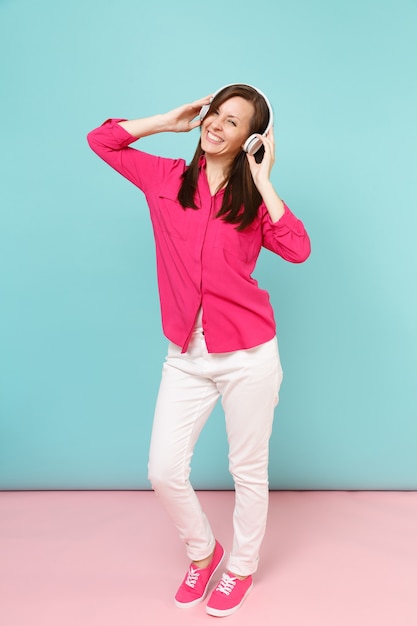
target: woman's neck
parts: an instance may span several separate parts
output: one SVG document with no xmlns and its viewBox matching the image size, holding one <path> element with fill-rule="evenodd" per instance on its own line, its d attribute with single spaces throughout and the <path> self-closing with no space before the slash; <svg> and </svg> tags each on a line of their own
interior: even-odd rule
<svg viewBox="0 0 417 626">
<path fill-rule="evenodd" d="M 206 175 L 211 194 L 213 195 L 222 188 L 226 186 L 228 179 L 231 163 L 229 160 L 227 161 L 217 158 L 214 159 L 206 156 Z"/>
</svg>

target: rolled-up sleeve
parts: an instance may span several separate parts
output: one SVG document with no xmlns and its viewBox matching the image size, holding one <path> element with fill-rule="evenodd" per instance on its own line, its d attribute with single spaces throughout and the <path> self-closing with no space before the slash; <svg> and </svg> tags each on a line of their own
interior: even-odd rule
<svg viewBox="0 0 417 626">
<path fill-rule="evenodd" d="M 147 185 L 151 180 L 153 185 L 164 178 L 164 159 L 141 151 L 128 146 L 138 140 L 117 123 L 123 120 L 123 118 L 113 118 L 105 121 L 102 125 L 88 133 L 87 140 L 90 147 L 97 155 L 114 169 L 136 186 L 146 193 Z"/>
<path fill-rule="evenodd" d="M 308 258 L 311 252 L 311 246 L 310 239 L 302 221 L 295 216 L 284 202 L 285 211 L 281 218 L 276 222 L 273 223 L 265 206 L 262 207 L 263 211 L 262 222 L 263 246 L 273 252 L 279 255 L 287 261 L 294 263 L 302 263 Z"/>
</svg>

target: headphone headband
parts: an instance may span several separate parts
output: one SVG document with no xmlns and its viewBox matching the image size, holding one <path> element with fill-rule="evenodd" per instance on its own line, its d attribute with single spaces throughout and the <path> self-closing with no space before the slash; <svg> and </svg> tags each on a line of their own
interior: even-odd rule
<svg viewBox="0 0 417 626">
<path fill-rule="evenodd" d="M 206 116 L 213 100 L 218 94 L 228 87 L 236 85 L 242 85 L 254 89 L 264 100 L 268 108 L 269 114 L 269 118 L 267 126 L 262 135 L 263 136 L 268 132 L 273 124 L 273 112 L 271 104 L 265 94 L 260 90 L 252 85 L 244 83 L 231 83 L 233 84 L 228 84 L 215 91 L 210 100 L 209 104 L 205 105 L 201 108 L 199 116 L 201 121 Z M 253 156 L 262 146 L 262 141 L 253 133 L 246 141 L 243 146 L 243 150 Z"/>
</svg>

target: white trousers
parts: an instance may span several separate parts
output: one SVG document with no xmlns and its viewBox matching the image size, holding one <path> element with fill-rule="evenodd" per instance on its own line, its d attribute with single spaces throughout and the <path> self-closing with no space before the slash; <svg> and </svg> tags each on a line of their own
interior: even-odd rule
<svg viewBox="0 0 417 626">
<path fill-rule="evenodd" d="M 189 558 L 197 561 L 205 558 L 214 550 L 215 540 L 209 522 L 190 483 L 190 464 L 197 438 L 220 396 L 225 415 L 229 451 L 229 469 L 234 479 L 235 491 L 235 504 L 233 516 L 234 539 L 227 567 L 232 573 L 244 576 L 252 574 L 257 568 L 261 543 L 265 532 L 269 496 L 268 469 L 269 442 L 282 374 L 276 338 L 255 348 L 222 354 L 208 354 L 202 328 L 195 330 L 187 352 L 181 355 L 181 348 L 170 342 L 163 372 L 156 407 L 150 448 L 149 477 L 153 488 L 158 495 L 186 545 Z"/>
</svg>

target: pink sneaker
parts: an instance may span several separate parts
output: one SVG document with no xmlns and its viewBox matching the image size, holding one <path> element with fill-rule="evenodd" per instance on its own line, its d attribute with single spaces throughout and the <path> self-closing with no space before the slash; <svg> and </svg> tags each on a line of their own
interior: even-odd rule
<svg viewBox="0 0 417 626">
<path fill-rule="evenodd" d="M 251 590 L 253 586 L 252 576 L 249 576 L 243 580 L 225 573 L 217 587 L 213 591 L 207 605 L 206 610 L 209 615 L 220 617 L 227 616 L 233 613 L 240 607 L 244 600 Z"/>
<path fill-rule="evenodd" d="M 187 573 L 175 596 L 175 604 L 181 608 L 194 606 L 201 602 L 205 599 L 210 581 L 221 564 L 224 557 L 224 548 L 216 541 L 213 557 L 210 565 L 202 569 L 198 568 L 191 564 Z"/>
</svg>

